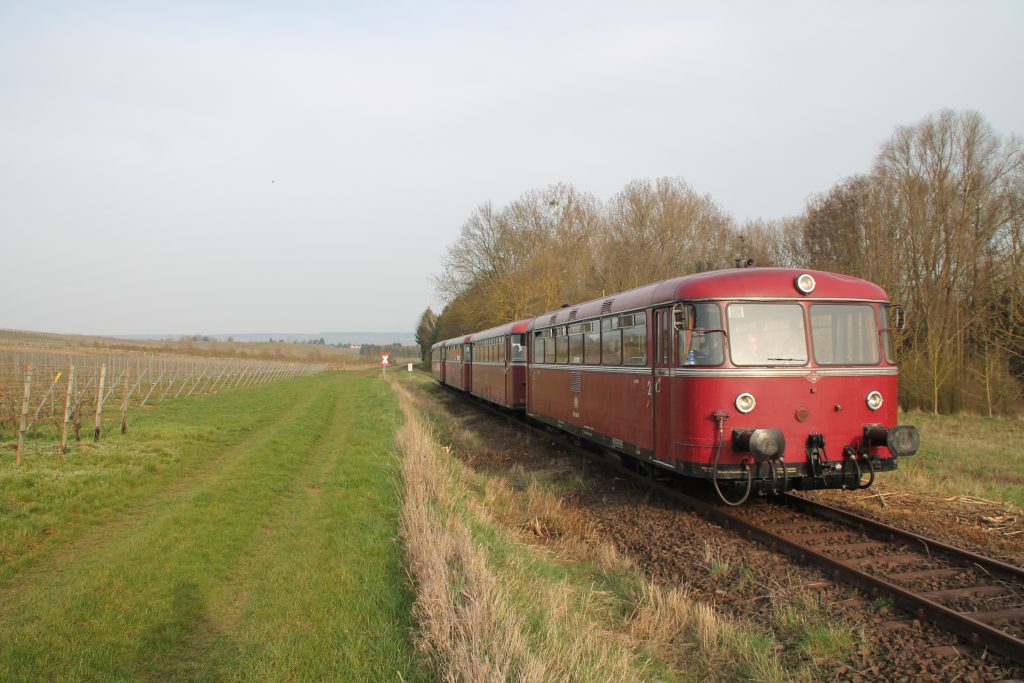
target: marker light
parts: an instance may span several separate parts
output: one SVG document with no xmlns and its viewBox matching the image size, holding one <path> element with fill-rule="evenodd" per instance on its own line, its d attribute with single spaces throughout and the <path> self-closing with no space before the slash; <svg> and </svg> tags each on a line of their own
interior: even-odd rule
<svg viewBox="0 0 1024 683">
<path fill-rule="evenodd" d="M 756 401 L 752 394 L 748 393 L 742 393 L 736 397 L 735 404 L 738 411 L 744 414 L 750 413 L 756 407 Z"/>
<path fill-rule="evenodd" d="M 809 274 L 805 273 L 798 276 L 795 281 L 796 288 L 803 294 L 809 294 L 814 290 L 816 283 L 813 277 Z"/>
<path fill-rule="evenodd" d="M 866 399 L 867 406 L 873 411 L 880 409 L 883 404 L 883 396 L 879 391 L 875 390 L 868 393 Z"/>
</svg>

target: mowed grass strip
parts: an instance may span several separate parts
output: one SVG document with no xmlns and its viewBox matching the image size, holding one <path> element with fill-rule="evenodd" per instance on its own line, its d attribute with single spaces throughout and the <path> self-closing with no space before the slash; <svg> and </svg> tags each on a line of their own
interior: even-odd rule
<svg viewBox="0 0 1024 683">
<path fill-rule="evenodd" d="M 394 455 L 390 447 L 398 417 L 392 395 L 373 378 L 332 375 L 305 382 L 313 388 L 270 429 L 253 430 L 210 467 L 161 496 L 160 506 L 141 505 L 129 524 L 113 520 L 50 554 L 48 565 L 27 568 L 2 591 L 0 622 L 5 638 L 0 644 L 0 680 L 135 680 L 149 678 L 295 680 L 333 678 L 420 678 L 408 633 L 409 596 L 401 576 L 400 553 L 391 541 L 397 528 L 397 493 L 393 479 Z M 228 396 L 200 399 L 214 405 Z M 364 428 L 375 417 L 381 424 Z"/>
<path fill-rule="evenodd" d="M 117 515 L 127 524 L 133 514 L 146 514 L 147 507 L 160 506 L 164 497 L 202 477 L 237 449 L 244 450 L 250 438 L 273 430 L 316 390 L 317 381 L 307 379 L 223 394 L 205 400 L 169 400 L 158 407 L 131 414 L 128 434 L 107 433 L 97 444 L 88 439 L 73 444 L 67 457 L 57 457 L 58 435 L 45 427 L 36 428 L 28 442 L 26 461 L 20 468 L 0 450 L 0 584 L 34 562 L 46 562 L 47 554 L 95 526 L 106 525 Z"/>
<path fill-rule="evenodd" d="M 212 604 L 211 617 L 221 629 L 233 632 L 235 641 L 208 649 L 205 668 L 217 678 L 255 680 L 425 680 L 426 668 L 414 657 L 409 644 L 413 627 L 408 579 L 401 566 L 401 550 L 396 543 L 398 496 L 397 462 L 393 448 L 394 431 L 400 420 L 393 392 L 373 375 L 342 384 L 341 393 L 327 436 L 272 511 L 269 521 Z"/>
</svg>

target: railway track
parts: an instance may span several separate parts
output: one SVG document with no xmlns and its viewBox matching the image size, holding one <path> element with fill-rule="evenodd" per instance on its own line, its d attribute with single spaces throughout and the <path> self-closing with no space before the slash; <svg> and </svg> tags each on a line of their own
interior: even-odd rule
<svg viewBox="0 0 1024 683">
<path fill-rule="evenodd" d="M 548 437 L 557 436 L 572 449 L 607 465 L 625 477 L 639 482 L 679 505 L 803 564 L 818 567 L 835 582 L 852 585 L 873 598 L 887 598 L 914 618 L 927 621 L 963 638 L 971 648 L 995 652 L 1024 667 L 1024 572 L 1021 568 L 792 494 L 779 495 L 771 504 L 757 504 L 735 509 L 681 491 L 624 466 L 609 463 L 607 459 L 543 425 L 533 423 L 478 401 L 473 402 L 490 412 L 512 420 Z M 912 620 L 883 624 L 892 629 L 910 627 Z M 935 655 L 960 653 L 954 645 Z"/>
<path fill-rule="evenodd" d="M 874 598 L 885 597 L 914 617 L 931 622 L 963 638 L 970 646 L 995 652 L 1024 665 L 1024 569 L 794 495 L 781 496 L 778 504 L 753 506 L 739 511 L 729 510 L 660 486 L 662 494 L 668 495 L 720 523 L 802 563 L 816 566 L 837 582 L 853 585 Z M 910 626 L 910 621 L 886 624 L 890 629 Z"/>
<path fill-rule="evenodd" d="M 736 508 L 719 505 L 679 491 L 621 466 L 616 469 L 641 482 L 672 501 L 746 537 L 805 564 L 818 567 L 836 582 L 855 586 L 873 598 L 887 598 L 915 618 L 928 621 L 963 638 L 972 647 L 992 651 L 1024 666 L 1024 569 L 789 493 L 779 497 L 775 503 Z M 909 627 L 911 621 L 886 624 L 889 628 Z"/>
</svg>

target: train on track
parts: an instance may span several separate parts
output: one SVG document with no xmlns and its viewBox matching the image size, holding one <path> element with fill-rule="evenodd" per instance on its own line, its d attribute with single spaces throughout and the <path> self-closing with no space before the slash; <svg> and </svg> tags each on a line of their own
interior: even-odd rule
<svg viewBox="0 0 1024 683">
<path fill-rule="evenodd" d="M 904 313 L 879 286 L 861 279 L 828 272 L 772 268 L 737 268 L 678 277 L 434 344 L 431 355 L 431 376 L 441 384 L 568 433 L 640 469 L 711 481 L 724 503 L 741 504 L 753 493 L 871 486 L 876 472 L 896 469 L 898 458 L 916 453 L 920 438 L 914 426 L 897 424 L 897 371 L 892 335 L 904 326 Z"/>
</svg>

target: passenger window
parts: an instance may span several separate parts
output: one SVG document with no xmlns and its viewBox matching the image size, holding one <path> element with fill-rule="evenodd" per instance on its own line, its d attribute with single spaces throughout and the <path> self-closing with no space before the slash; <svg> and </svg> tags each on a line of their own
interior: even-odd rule
<svg viewBox="0 0 1024 683">
<path fill-rule="evenodd" d="M 618 329 L 618 318 L 607 318 L 602 320 L 602 352 L 601 356 L 603 365 L 620 365 L 622 361 L 621 346 L 621 330 Z"/>
<path fill-rule="evenodd" d="M 547 337 L 545 341 L 545 363 L 554 364 L 556 361 L 556 339 L 553 337 Z"/>
<path fill-rule="evenodd" d="M 596 365 L 601 364 L 601 335 L 598 321 L 594 321 L 584 324 L 584 363 Z"/>
<path fill-rule="evenodd" d="M 569 341 L 569 364 L 582 364 L 583 360 L 584 350 L 583 334 L 573 334 L 568 337 Z"/>
<path fill-rule="evenodd" d="M 556 338 L 557 358 L 555 362 L 562 364 L 568 364 L 568 346 L 569 348 L 568 336 L 566 336 L 564 328 L 557 331 L 561 334 Z"/>
<path fill-rule="evenodd" d="M 643 325 L 637 325 L 622 330 L 622 344 L 624 361 L 624 365 L 639 366 L 647 365 L 647 342 L 646 327 Z"/>
<path fill-rule="evenodd" d="M 534 363 L 544 363 L 545 356 L 544 351 L 545 345 L 545 341 L 539 332 L 536 335 L 534 345 Z"/>
</svg>

